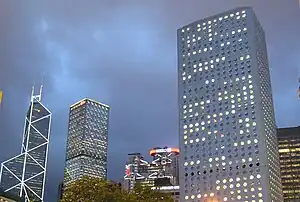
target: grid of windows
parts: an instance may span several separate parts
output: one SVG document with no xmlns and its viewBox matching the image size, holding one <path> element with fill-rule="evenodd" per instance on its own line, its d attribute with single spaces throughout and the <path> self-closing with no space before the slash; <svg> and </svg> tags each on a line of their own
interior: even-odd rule
<svg viewBox="0 0 300 202">
<path fill-rule="evenodd" d="M 80 178 L 86 175 L 96 177 L 106 178 L 107 172 L 107 152 L 108 130 L 108 123 L 109 107 L 95 101 L 89 99 L 85 99 L 71 106 L 69 121 L 69 128 L 67 144 L 66 166 L 65 173 L 65 182 L 66 184 L 72 181 Z"/>
<path fill-rule="evenodd" d="M 300 200 L 300 127 L 294 127 L 292 128 L 280 128 L 277 133 L 278 135 L 279 148 L 280 160 L 281 175 L 283 188 L 284 198 L 284 202 L 295 202 Z"/>
<path fill-rule="evenodd" d="M 255 202 L 270 201 L 281 201 L 281 192 L 278 163 L 272 164 L 278 157 L 274 118 L 269 75 L 263 32 L 251 8 L 239 8 L 234 10 L 190 24 L 178 30 L 179 86 L 180 118 L 180 148 L 182 153 L 180 158 L 181 194 L 182 201 L 236 201 Z"/>
</svg>

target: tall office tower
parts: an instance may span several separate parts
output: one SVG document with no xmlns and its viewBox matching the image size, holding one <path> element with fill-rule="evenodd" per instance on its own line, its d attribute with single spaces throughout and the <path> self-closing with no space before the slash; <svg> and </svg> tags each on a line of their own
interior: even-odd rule
<svg viewBox="0 0 300 202">
<path fill-rule="evenodd" d="M 24 129 L 22 146 L 20 154 L 6 161 L 1 164 L 0 182 L 1 188 L 6 192 L 24 197 L 26 202 L 31 201 L 43 201 L 46 175 L 47 162 L 49 138 L 50 133 L 51 119 L 52 113 L 41 103 L 42 87 L 41 85 L 40 91 L 38 95 L 34 95 L 34 87 L 32 93 L 30 106 L 26 116 Z"/>
<path fill-rule="evenodd" d="M 279 147 L 280 160 L 281 174 L 282 183 L 283 187 L 284 199 L 285 202 L 293 202 L 300 201 L 300 127 L 283 128 L 279 128 L 277 132 Z"/>
<path fill-rule="evenodd" d="M 66 186 L 73 181 L 81 178 L 84 176 L 98 177 L 106 179 L 107 175 L 107 157 L 108 135 L 109 110 L 109 106 L 105 105 L 93 100 L 86 98 L 74 104 L 70 107 L 68 136 L 67 140 L 66 163 L 64 181 L 64 185 Z"/>
<path fill-rule="evenodd" d="M 178 66 L 180 121 L 180 175 L 181 201 L 246 201 L 267 202 L 283 200 L 280 173 L 279 159 L 274 112 L 265 38 L 264 32 L 252 9 L 248 7 L 242 7 L 197 21 L 178 29 Z"/>
</svg>

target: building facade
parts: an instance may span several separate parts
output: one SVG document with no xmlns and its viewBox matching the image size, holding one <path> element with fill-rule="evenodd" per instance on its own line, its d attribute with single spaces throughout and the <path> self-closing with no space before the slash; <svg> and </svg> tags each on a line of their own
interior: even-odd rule
<svg viewBox="0 0 300 202">
<path fill-rule="evenodd" d="M 13 195 L 7 192 L 5 192 L 2 190 L 0 190 L 0 202 L 24 202 L 25 200 L 25 199 L 15 195 Z"/>
<path fill-rule="evenodd" d="M 1 188 L 5 192 L 25 198 L 25 201 L 34 201 L 38 202 L 44 200 L 44 193 L 46 174 L 48 154 L 49 137 L 50 135 L 51 118 L 52 114 L 41 102 L 42 86 L 41 86 L 39 95 L 34 95 L 34 87 L 32 93 L 30 106 L 26 116 L 23 136 L 23 140 L 20 154 L 6 161 L 1 164 L 0 182 Z"/>
<path fill-rule="evenodd" d="M 67 186 L 67 184 L 84 176 L 107 178 L 107 158 L 108 136 L 109 112 L 109 106 L 103 104 L 93 100 L 86 98 L 74 104 L 70 108 L 69 123 L 67 143 L 65 172 L 64 181 L 64 185 Z"/>
<path fill-rule="evenodd" d="M 132 191 L 137 184 L 149 187 L 154 190 L 158 190 L 167 193 L 171 193 L 174 197 L 175 201 L 179 201 L 179 168 L 178 164 L 179 150 L 178 148 L 170 148 L 167 147 L 163 148 L 155 148 L 151 149 L 149 153 L 152 157 L 152 161 L 148 162 L 144 158 L 140 153 L 129 154 L 129 160 L 127 161 L 123 185 L 123 188 L 128 191 Z"/>
<path fill-rule="evenodd" d="M 280 173 L 279 158 L 270 77 L 264 32 L 252 9 L 248 7 L 242 7 L 197 21 L 178 29 L 178 76 L 179 102 L 180 148 L 181 152 L 180 159 L 180 191 L 181 201 L 246 201 L 267 202 L 283 200 Z"/>
<path fill-rule="evenodd" d="M 300 127 L 292 127 L 290 128 L 278 128 L 277 132 L 279 147 L 280 160 L 281 174 L 282 183 L 283 187 L 284 199 L 285 202 L 295 202 L 300 201 Z"/>
</svg>

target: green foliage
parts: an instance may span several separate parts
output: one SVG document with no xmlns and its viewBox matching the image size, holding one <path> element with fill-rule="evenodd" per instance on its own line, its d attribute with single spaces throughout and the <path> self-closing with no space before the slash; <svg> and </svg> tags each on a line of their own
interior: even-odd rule
<svg viewBox="0 0 300 202">
<path fill-rule="evenodd" d="M 84 177 L 83 178 L 74 182 L 70 184 L 65 188 L 61 202 L 163 202 L 173 202 L 171 195 L 154 191 L 149 188 L 142 187 L 138 185 L 133 192 L 129 193 L 123 190 L 119 184 L 113 184 L 98 178 Z"/>
<path fill-rule="evenodd" d="M 135 187 L 133 194 L 135 198 L 134 202 L 135 201 L 141 202 L 139 201 L 148 202 L 172 202 L 174 201 L 171 195 L 166 193 L 159 192 L 154 190 L 151 190 L 150 187 L 143 187 L 138 184 Z"/>
</svg>

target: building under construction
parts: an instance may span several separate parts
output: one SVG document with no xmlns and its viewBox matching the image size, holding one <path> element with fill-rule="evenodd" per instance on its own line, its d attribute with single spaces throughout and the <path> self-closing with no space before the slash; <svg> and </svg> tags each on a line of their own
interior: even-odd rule
<svg viewBox="0 0 300 202">
<path fill-rule="evenodd" d="M 170 148 L 166 147 L 164 148 L 155 148 L 151 149 L 149 153 L 152 157 L 152 161 L 146 161 L 142 155 L 138 153 L 129 154 L 129 159 L 125 167 L 125 173 L 123 187 L 129 191 L 133 190 L 136 184 L 141 184 L 139 185 L 151 187 L 151 189 L 158 190 L 165 192 L 169 192 L 174 194 L 176 199 L 179 194 L 179 164 L 178 166 L 179 149 L 175 148 Z"/>
</svg>

